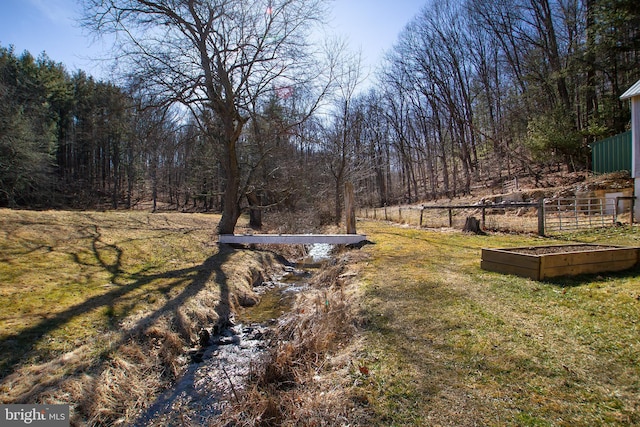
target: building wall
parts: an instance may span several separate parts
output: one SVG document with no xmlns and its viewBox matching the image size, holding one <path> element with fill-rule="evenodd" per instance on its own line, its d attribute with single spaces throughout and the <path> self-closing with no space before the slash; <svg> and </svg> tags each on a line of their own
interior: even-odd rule
<svg viewBox="0 0 640 427">
<path fill-rule="evenodd" d="M 592 158 L 593 172 L 597 174 L 607 173 L 626 170 L 632 173 L 632 156 L 631 131 L 623 133 L 591 144 L 592 154 Z"/>
</svg>

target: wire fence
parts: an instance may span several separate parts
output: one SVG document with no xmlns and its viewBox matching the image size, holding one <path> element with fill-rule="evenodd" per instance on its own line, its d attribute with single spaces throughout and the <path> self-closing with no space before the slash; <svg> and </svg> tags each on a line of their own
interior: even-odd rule
<svg viewBox="0 0 640 427">
<path fill-rule="evenodd" d="M 504 203 L 502 204 L 449 205 L 400 206 L 376 208 L 362 208 L 358 210 L 357 215 L 362 218 L 389 221 L 412 226 L 427 228 L 446 228 L 463 229 L 467 218 L 471 216 L 479 217 L 480 224 L 483 229 L 500 230 L 514 230 L 526 232 L 539 232 L 538 209 L 538 203 Z"/>
<path fill-rule="evenodd" d="M 389 221 L 402 224 L 424 228 L 445 228 L 462 229 L 469 216 L 479 217 L 481 228 L 487 230 L 525 232 L 543 235 L 582 229 L 611 226 L 623 223 L 633 223 L 633 197 L 617 197 L 615 198 L 562 198 L 546 199 L 536 202 L 504 203 L 495 204 L 399 206 L 375 208 L 359 208 L 356 213 L 359 218 Z"/>
<path fill-rule="evenodd" d="M 633 211 L 632 207 L 633 197 L 618 197 L 614 198 L 559 198 L 544 202 L 545 231 L 549 233 L 563 231 L 572 231 L 591 228 L 613 226 L 627 222 L 633 224 Z"/>
</svg>

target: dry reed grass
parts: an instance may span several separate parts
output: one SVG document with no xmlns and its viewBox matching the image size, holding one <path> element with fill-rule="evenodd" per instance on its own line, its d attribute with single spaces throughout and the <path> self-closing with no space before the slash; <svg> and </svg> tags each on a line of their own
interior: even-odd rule
<svg viewBox="0 0 640 427">
<path fill-rule="evenodd" d="M 359 399 L 353 392 L 353 379 L 363 375 L 353 362 L 357 346 L 357 332 L 360 319 L 357 309 L 358 290 L 351 280 L 356 274 L 346 270 L 354 267 L 365 259 L 362 253 L 352 252 L 341 255 L 335 265 L 324 269 L 313 278 L 311 285 L 312 289 L 298 296 L 293 310 L 281 318 L 272 341 L 271 349 L 255 380 L 221 417 L 212 421 L 211 426 L 324 426 L 357 425 L 365 418 Z"/>
</svg>

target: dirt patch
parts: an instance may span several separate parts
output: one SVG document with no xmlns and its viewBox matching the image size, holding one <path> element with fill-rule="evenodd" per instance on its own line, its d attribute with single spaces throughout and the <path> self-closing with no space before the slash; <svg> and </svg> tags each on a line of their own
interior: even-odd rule
<svg viewBox="0 0 640 427">
<path fill-rule="evenodd" d="M 597 245 L 563 245 L 559 246 L 540 246 L 524 248 L 502 249 L 511 252 L 533 255 L 553 254 L 575 252 L 587 252 L 615 248 L 611 246 Z"/>
</svg>

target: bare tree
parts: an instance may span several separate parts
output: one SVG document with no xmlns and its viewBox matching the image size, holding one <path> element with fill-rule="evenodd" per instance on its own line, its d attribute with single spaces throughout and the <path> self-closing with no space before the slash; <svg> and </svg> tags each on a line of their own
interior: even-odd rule
<svg viewBox="0 0 640 427">
<path fill-rule="evenodd" d="M 241 167 L 238 160 L 237 145 L 256 99 L 284 86 L 294 89 L 303 86 L 312 92 L 323 94 L 326 87 L 318 83 L 324 80 L 308 38 L 314 25 L 319 24 L 324 14 L 324 0 L 86 0 L 84 25 L 99 34 L 116 33 L 117 61 L 127 73 L 146 83 L 149 90 L 163 95 L 168 102 L 180 102 L 192 111 L 209 143 L 217 147 L 226 183 L 223 196 L 223 214 L 218 227 L 219 233 L 233 233 L 240 212 L 241 192 Z M 311 102 L 311 109 L 319 104 Z"/>
<path fill-rule="evenodd" d="M 325 150 L 327 154 L 328 167 L 335 188 L 334 197 L 335 218 L 336 226 L 340 223 L 342 212 L 343 188 L 355 166 L 354 151 L 361 137 L 357 123 L 358 115 L 353 106 L 356 90 L 363 80 L 361 69 L 361 57 L 359 53 L 355 54 L 349 54 L 344 43 L 338 42 L 335 45 L 333 62 L 337 64 L 338 72 L 336 76 L 337 95 L 334 104 L 333 112 L 327 133 Z"/>
</svg>

